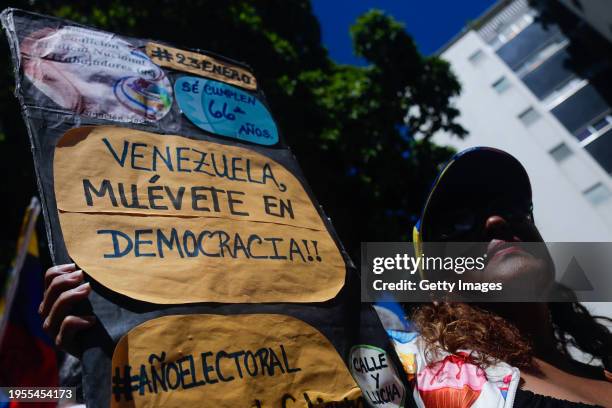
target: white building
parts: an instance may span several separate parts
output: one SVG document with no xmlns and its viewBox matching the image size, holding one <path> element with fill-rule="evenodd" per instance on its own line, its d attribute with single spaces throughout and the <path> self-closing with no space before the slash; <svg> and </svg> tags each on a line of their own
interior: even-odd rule
<svg viewBox="0 0 612 408">
<path fill-rule="evenodd" d="M 441 57 L 449 61 L 464 90 L 455 102 L 461 113 L 459 121 L 471 134 L 463 141 L 445 134 L 434 136 L 435 143 L 452 145 L 459 150 L 480 145 L 498 147 L 516 156 L 527 169 L 533 184 L 535 221 L 546 241 L 612 241 L 612 115 L 609 103 L 596 86 L 609 67 L 596 63 L 587 75 L 576 74 L 570 67 L 574 39 L 554 24 L 545 26 L 539 21 L 537 12 L 529 7 L 527 0 L 499 1 L 498 3 L 448 44 L 440 53 Z M 577 21 L 576 28 L 584 32 L 586 24 L 568 12 Z"/>
</svg>

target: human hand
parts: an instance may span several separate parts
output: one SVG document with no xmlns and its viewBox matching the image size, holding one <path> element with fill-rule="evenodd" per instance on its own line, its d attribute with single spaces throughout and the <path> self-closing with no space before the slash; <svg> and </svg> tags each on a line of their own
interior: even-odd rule
<svg viewBox="0 0 612 408">
<path fill-rule="evenodd" d="M 78 356 L 80 349 L 75 341 L 75 335 L 79 332 L 91 327 L 95 322 L 95 317 L 91 315 L 85 316 L 76 316 L 74 308 L 78 303 L 85 300 L 91 291 L 89 283 L 83 283 L 83 270 L 77 270 L 76 265 L 73 263 L 54 266 L 46 271 L 44 279 L 45 283 L 45 290 L 43 300 L 39 307 L 39 312 L 43 319 L 43 330 L 54 340 L 56 345 L 71 354 Z"/>
</svg>

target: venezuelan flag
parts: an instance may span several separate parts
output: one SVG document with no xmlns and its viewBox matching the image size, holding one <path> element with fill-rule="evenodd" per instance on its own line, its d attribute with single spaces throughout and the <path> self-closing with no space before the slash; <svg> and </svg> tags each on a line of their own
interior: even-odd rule
<svg viewBox="0 0 612 408">
<path fill-rule="evenodd" d="M 52 341 L 42 330 L 42 320 L 37 311 L 43 295 L 43 268 L 39 260 L 38 242 L 35 228 L 40 210 L 40 204 L 34 197 L 25 214 L 17 246 L 17 253 L 7 277 L 0 300 L 0 385 L 6 387 L 57 387 L 59 383 L 58 374 L 58 364 L 56 350 Z M 31 408 L 55 405 L 46 403 L 36 403 L 0 402 L 0 408 L 22 406 Z M 1 395 L 0 401 L 7 401 Z"/>
</svg>

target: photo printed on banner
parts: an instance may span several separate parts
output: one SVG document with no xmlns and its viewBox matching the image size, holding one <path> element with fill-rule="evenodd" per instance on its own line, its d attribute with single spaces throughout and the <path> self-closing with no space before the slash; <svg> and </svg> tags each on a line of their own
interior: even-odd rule
<svg viewBox="0 0 612 408">
<path fill-rule="evenodd" d="M 80 115 L 122 122 L 142 123 L 148 121 L 158 121 L 169 112 L 173 101 L 172 87 L 163 70 L 151 61 L 147 55 L 130 44 L 114 35 L 72 26 L 66 26 L 58 29 L 48 27 L 32 32 L 20 42 L 20 51 L 24 73 L 34 86 L 62 108 Z"/>
</svg>

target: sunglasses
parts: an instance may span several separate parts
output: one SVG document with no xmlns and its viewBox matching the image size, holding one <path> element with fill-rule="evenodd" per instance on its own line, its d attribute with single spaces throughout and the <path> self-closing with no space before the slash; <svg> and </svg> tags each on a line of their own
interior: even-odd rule
<svg viewBox="0 0 612 408">
<path fill-rule="evenodd" d="M 430 220 L 429 232 L 426 240 L 432 242 L 479 242 L 484 240 L 483 232 L 486 220 L 493 215 L 501 216 L 511 226 L 534 225 L 532 201 L 520 201 L 506 197 L 500 197 L 493 200 L 489 200 L 485 203 L 475 202 L 460 204 L 453 208 L 437 208 L 435 219 Z"/>
</svg>

